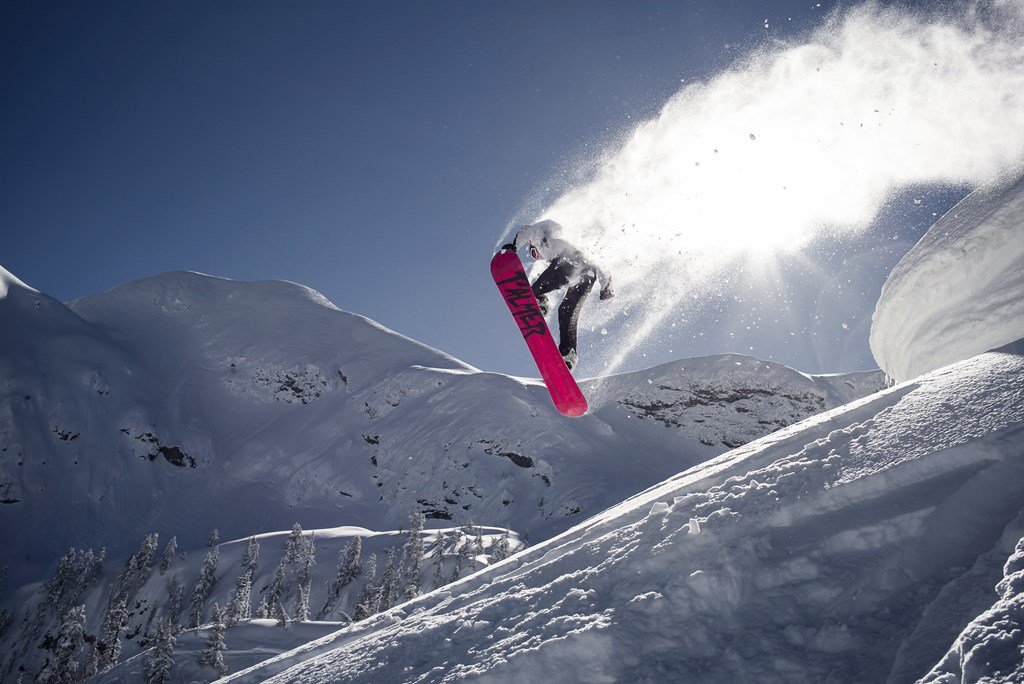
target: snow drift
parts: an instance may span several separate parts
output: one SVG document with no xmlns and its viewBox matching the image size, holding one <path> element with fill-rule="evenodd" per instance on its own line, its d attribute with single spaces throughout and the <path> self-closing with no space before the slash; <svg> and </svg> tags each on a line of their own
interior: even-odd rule
<svg viewBox="0 0 1024 684">
<path fill-rule="evenodd" d="M 1003 565 L 1024 533 L 1024 344 L 965 361 L 777 432 L 682 473 L 563 534 L 451 586 L 228 678 L 232 682 L 365 682 L 545 682 L 556 672 L 561 681 L 839 682 L 912 681 L 929 673 L 969 623 L 960 650 L 983 639 L 1009 653 L 1020 638 L 1000 616 L 1018 608 L 1018 560 L 1011 562 L 999 604 L 992 588 L 1003 578 Z"/>
<path fill-rule="evenodd" d="M 901 260 L 885 283 L 873 317 L 870 342 L 875 359 L 889 375 L 901 381 L 1024 337 L 1024 165 L 1009 174 L 976 190 L 945 214 Z"/>
</svg>

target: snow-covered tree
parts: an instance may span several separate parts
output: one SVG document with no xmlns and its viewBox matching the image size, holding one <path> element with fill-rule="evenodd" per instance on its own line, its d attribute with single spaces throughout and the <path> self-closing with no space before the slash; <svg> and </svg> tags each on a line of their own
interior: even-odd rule
<svg viewBox="0 0 1024 684">
<path fill-rule="evenodd" d="M 120 634 L 128 618 L 128 614 L 125 597 L 116 598 L 115 603 L 109 604 L 104 615 L 96 646 L 98 653 L 98 672 L 104 672 L 117 665 L 120 660 L 121 649 Z"/>
<path fill-rule="evenodd" d="M 254 537 L 251 537 L 241 563 L 242 568 L 226 612 L 226 621 L 229 626 L 234 626 L 251 617 L 251 594 L 259 557 L 259 546 Z"/>
<path fill-rule="evenodd" d="M 134 583 L 136 587 L 141 587 L 149 577 L 152 569 L 152 564 L 157 551 L 159 538 L 157 533 L 152 533 L 146 536 L 139 550 L 136 555 L 136 575 L 134 579 Z"/>
<path fill-rule="evenodd" d="M 252 575 L 254 580 L 255 574 L 259 564 L 260 550 L 260 546 L 255 537 L 250 537 L 247 546 L 245 553 L 242 560 L 242 570 L 248 570 Z"/>
<path fill-rule="evenodd" d="M 285 551 L 282 562 L 293 568 L 297 568 L 300 563 L 301 556 L 303 551 L 303 531 L 300 524 L 296 521 L 285 543 Z"/>
<path fill-rule="evenodd" d="M 264 598 L 266 605 L 266 612 L 261 617 L 269 618 L 277 616 L 278 611 L 277 609 L 278 605 L 283 605 L 287 580 L 283 558 L 281 562 L 276 568 L 274 576 L 267 590 L 267 594 Z"/>
<path fill-rule="evenodd" d="M 166 606 L 166 613 L 167 621 L 173 633 L 178 633 L 179 629 L 181 614 L 183 607 L 183 596 L 184 588 L 179 578 L 180 576 L 177 572 L 171 579 L 168 590 L 168 598 Z"/>
<path fill-rule="evenodd" d="M 474 538 L 473 553 L 474 557 L 486 554 L 483 539 L 483 531 L 481 527 L 474 527 L 476 528 L 471 528 L 474 534 Z"/>
<path fill-rule="evenodd" d="M 242 621 L 251 618 L 251 572 L 243 570 L 238 579 L 235 588 L 232 592 L 226 613 L 226 622 L 228 626 L 236 626 Z"/>
<path fill-rule="evenodd" d="M 215 528 L 211 532 L 207 542 L 207 547 L 215 547 L 219 542 L 219 530 Z"/>
<path fill-rule="evenodd" d="M 83 678 L 87 679 L 92 677 L 99 673 L 100 669 L 100 664 L 101 654 L 98 645 L 98 640 L 94 640 L 82 672 Z"/>
<path fill-rule="evenodd" d="M 77 550 L 72 547 L 62 556 L 50 579 L 44 584 L 43 589 L 45 595 L 44 602 L 45 607 L 53 613 L 58 614 L 64 614 L 64 598 L 70 586 L 74 584 L 76 570 Z"/>
<path fill-rule="evenodd" d="M 443 533 L 438 531 L 436 543 L 432 553 L 433 565 L 433 574 L 432 587 L 436 589 L 442 586 L 446 583 L 443 576 L 445 554 L 443 546 Z"/>
<path fill-rule="evenodd" d="M 423 555 L 424 551 L 422 533 L 424 521 L 423 513 L 416 512 L 409 517 L 409 523 L 408 538 L 403 553 L 407 561 L 404 572 L 404 586 L 403 591 L 405 599 L 412 599 L 419 595 L 419 589 L 421 580 Z"/>
<path fill-rule="evenodd" d="M 296 601 L 295 618 L 300 621 L 305 621 L 309 619 L 309 602 L 312 578 L 312 567 L 316 564 L 315 534 L 311 534 L 301 545 L 297 576 L 298 594 Z"/>
<path fill-rule="evenodd" d="M 394 560 L 394 549 L 389 548 L 386 552 L 386 559 L 378 589 L 377 600 L 377 611 L 381 612 L 389 609 L 394 606 L 397 598 L 397 588 L 398 574 L 395 567 Z"/>
<path fill-rule="evenodd" d="M 460 529 L 457 533 L 456 540 L 457 548 L 455 562 L 451 579 L 452 582 L 458 580 L 466 569 L 471 569 L 472 557 L 472 549 L 473 543 L 471 538 L 465 534 L 465 529 Z"/>
<path fill-rule="evenodd" d="M 84 679 L 81 660 L 85 650 L 84 630 L 86 618 L 85 605 L 70 608 L 64 615 L 61 622 L 54 651 L 54 661 L 48 675 L 44 677 L 44 681 L 61 682 L 76 682 Z"/>
<path fill-rule="evenodd" d="M 271 615 L 270 611 L 270 607 L 266 596 L 261 598 L 261 599 L 256 611 L 256 619 L 268 619 Z"/>
<path fill-rule="evenodd" d="M 174 635 L 175 627 L 167 620 L 163 618 L 157 620 L 153 647 L 146 665 L 145 676 L 144 680 L 145 684 L 163 684 L 168 681 L 174 662 L 172 657 L 176 640 Z"/>
<path fill-rule="evenodd" d="M 210 592 L 216 581 L 216 572 L 219 559 L 219 550 L 217 546 L 207 553 L 195 584 L 191 606 L 189 627 L 197 627 L 201 624 L 203 616 L 203 609 Z"/>
<path fill-rule="evenodd" d="M 509 533 L 507 529 L 504 532 L 494 544 L 491 553 L 492 562 L 498 562 L 508 557 L 511 552 L 511 547 Z"/>
<path fill-rule="evenodd" d="M 357 535 L 340 553 L 335 578 L 328 583 L 327 595 L 323 605 L 317 615 L 317 620 L 322 620 L 335 610 L 342 591 L 361 574 L 360 556 L 361 552 L 361 538 Z"/>
<path fill-rule="evenodd" d="M 285 609 L 284 604 L 279 602 L 277 605 L 277 624 L 283 628 L 287 628 L 288 621 L 290 619 Z"/>
<path fill-rule="evenodd" d="M 368 559 L 362 573 L 364 580 L 356 605 L 353 618 L 358 621 L 366 618 L 378 612 L 377 607 L 377 587 L 375 582 L 376 568 L 377 562 L 375 554 L 371 554 Z"/>
<path fill-rule="evenodd" d="M 211 630 L 204 649 L 199 658 L 200 665 L 207 665 L 214 668 L 220 677 L 226 675 L 228 670 L 222 654 L 226 648 L 224 637 L 225 626 L 222 613 L 219 604 L 215 603 L 213 609 Z"/>
<path fill-rule="evenodd" d="M 173 563 L 175 561 L 177 550 L 177 543 L 176 536 L 173 536 L 168 542 L 165 547 L 159 569 L 160 575 L 164 575 Z"/>
<path fill-rule="evenodd" d="M 79 555 L 75 562 L 73 579 L 69 583 L 65 596 L 65 600 L 72 604 L 75 604 L 92 582 L 95 571 L 96 558 L 92 549 L 89 549 Z"/>
</svg>

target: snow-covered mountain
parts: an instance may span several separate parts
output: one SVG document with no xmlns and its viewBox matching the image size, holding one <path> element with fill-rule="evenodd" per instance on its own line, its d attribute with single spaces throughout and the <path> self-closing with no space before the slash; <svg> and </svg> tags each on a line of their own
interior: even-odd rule
<svg viewBox="0 0 1024 684">
<path fill-rule="evenodd" d="M 462 581 L 228 678 L 232 682 L 336 682 L 547 681 L 556 672 L 560 681 L 843 682 L 912 682 L 941 661 L 961 630 L 976 641 L 983 627 L 967 623 L 991 608 L 979 621 L 996 627 L 1003 652 L 1021 649 L 1019 581 L 1000 605 L 994 587 L 1002 580 L 1004 562 L 1024 535 L 1024 344 L 967 360 L 784 429 L 686 471 L 548 541 Z M 997 620 L 1012 599 L 1017 632 Z"/>
<path fill-rule="evenodd" d="M 200 548 L 213 527 L 228 539 L 288 528 L 296 521 L 309 528 L 356 525 L 374 529 L 397 529 L 416 509 L 425 513 L 430 526 L 475 523 L 513 528 L 537 542 L 670 475 L 769 432 L 880 388 L 880 372 L 815 377 L 750 357 L 730 355 L 681 361 L 641 372 L 583 383 L 594 410 L 578 421 L 558 416 L 538 382 L 483 372 L 335 306 L 308 288 L 285 282 L 238 282 L 180 271 L 142 280 L 65 305 L 33 289 L 3 270 L 0 279 L 0 419 L 0 532 L 9 551 L 10 587 L 40 578 L 69 546 L 107 549 L 109 558 L 126 558 L 149 532 L 177 536 L 183 549 Z"/>
</svg>

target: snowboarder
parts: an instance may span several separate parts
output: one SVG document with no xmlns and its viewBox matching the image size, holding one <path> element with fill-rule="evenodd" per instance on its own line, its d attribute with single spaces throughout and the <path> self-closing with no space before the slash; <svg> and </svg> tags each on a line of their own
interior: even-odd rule
<svg viewBox="0 0 1024 684">
<path fill-rule="evenodd" d="M 548 294 L 567 285 L 567 292 L 558 308 L 558 317 L 560 338 L 559 350 L 570 372 L 578 362 L 577 345 L 577 328 L 579 313 L 583 303 L 596 281 L 601 282 L 600 299 L 607 300 L 614 296 L 610 276 L 580 250 L 562 237 L 562 226 L 553 220 L 544 220 L 525 226 L 519 230 L 512 242 L 503 246 L 502 250 L 518 251 L 522 246 L 528 244 L 531 257 L 536 260 L 549 261 L 548 266 L 531 286 L 545 317 L 550 309 Z"/>
</svg>

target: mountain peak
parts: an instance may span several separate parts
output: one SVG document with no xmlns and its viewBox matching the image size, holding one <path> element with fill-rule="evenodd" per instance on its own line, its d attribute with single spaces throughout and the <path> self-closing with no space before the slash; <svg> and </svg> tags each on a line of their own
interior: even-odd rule
<svg viewBox="0 0 1024 684">
<path fill-rule="evenodd" d="M 1 265 L 0 266 L 0 299 L 6 298 L 12 289 L 22 290 L 33 293 L 38 293 L 38 291 L 30 287 Z"/>
</svg>

